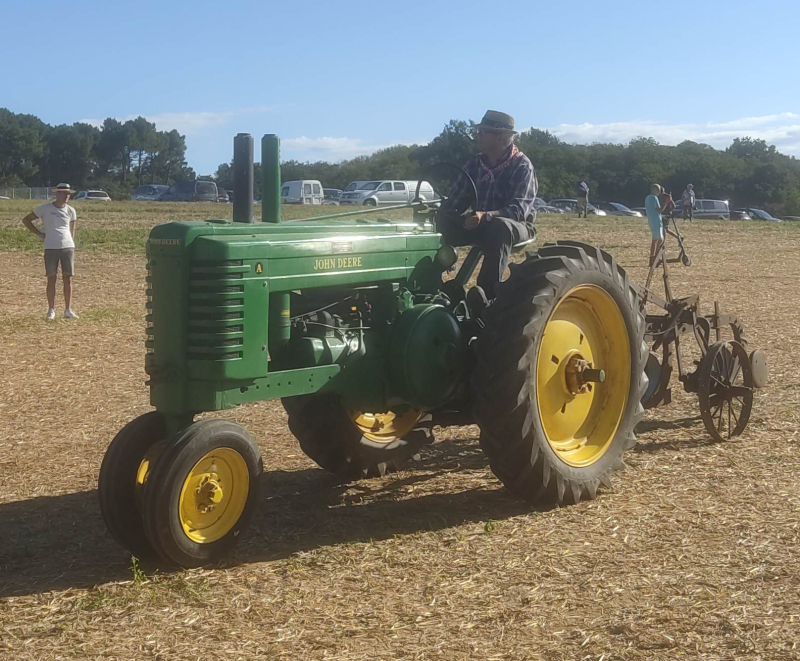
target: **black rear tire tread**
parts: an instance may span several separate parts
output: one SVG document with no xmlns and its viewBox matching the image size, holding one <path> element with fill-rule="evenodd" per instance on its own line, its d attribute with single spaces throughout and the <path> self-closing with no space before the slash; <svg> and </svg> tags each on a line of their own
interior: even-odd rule
<svg viewBox="0 0 800 661">
<path fill-rule="evenodd" d="M 644 415 L 641 399 L 647 387 L 647 377 L 644 370 L 650 350 L 644 341 L 645 319 L 639 308 L 639 298 L 626 273 L 610 254 L 594 246 L 572 241 L 560 241 L 543 247 L 526 261 L 516 265 L 508 279 L 498 285 L 496 302 L 485 312 L 486 330 L 476 343 L 476 368 L 471 379 L 474 413 L 481 430 L 481 445 L 496 476 L 513 492 L 530 501 L 578 502 L 583 498 L 595 498 L 599 487 L 611 487 L 611 473 L 624 467 L 622 454 L 636 444 L 634 428 Z M 623 314 L 634 321 L 628 325 L 632 351 L 632 381 L 626 409 L 614 440 L 604 456 L 586 469 L 572 469 L 554 456 L 538 420 L 538 414 L 530 396 L 530 370 L 535 369 L 537 344 L 555 304 L 565 292 L 581 280 L 588 270 L 602 275 L 624 301 Z"/>
<path fill-rule="evenodd" d="M 288 425 L 293 435 L 297 438 L 304 453 L 322 468 L 348 481 L 381 476 L 399 470 L 418 452 L 419 448 L 432 442 L 431 416 L 427 413 L 404 438 L 382 447 L 364 438 L 347 414 L 338 395 L 315 394 L 284 398 L 282 403 L 288 415 Z"/>
</svg>

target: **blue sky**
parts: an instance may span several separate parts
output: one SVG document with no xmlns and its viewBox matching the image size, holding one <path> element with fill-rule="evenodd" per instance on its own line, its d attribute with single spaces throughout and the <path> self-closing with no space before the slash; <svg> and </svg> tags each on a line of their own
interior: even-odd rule
<svg viewBox="0 0 800 661">
<path fill-rule="evenodd" d="M 797 0 L 716 0 L 674 1 L 661 5 L 623 0 L 553 2 L 549 0 L 490 2 L 414 0 L 398 3 L 228 1 L 59 2 L 40 0 L 35 5 L 3 3 L 0 58 L 5 64 L 0 91 L 0 107 L 36 115 L 51 124 L 146 116 L 161 129 L 176 128 L 187 137 L 189 163 L 200 173 L 209 173 L 232 156 L 232 136 L 239 132 L 280 134 L 283 158 L 339 160 L 396 143 L 423 143 L 435 136 L 449 119 L 479 119 L 487 107 L 514 114 L 518 126 L 549 129 L 568 142 L 625 141 L 644 134 L 670 145 L 689 138 L 725 148 L 736 135 L 759 136 L 800 157 L 800 88 L 798 84 L 800 4 Z"/>
</svg>

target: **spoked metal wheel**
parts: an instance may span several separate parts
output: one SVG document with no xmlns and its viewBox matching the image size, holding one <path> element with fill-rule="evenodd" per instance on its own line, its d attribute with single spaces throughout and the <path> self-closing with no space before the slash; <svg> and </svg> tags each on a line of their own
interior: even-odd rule
<svg viewBox="0 0 800 661">
<path fill-rule="evenodd" d="M 753 398 L 753 372 L 748 354 L 742 345 L 736 341 L 721 341 L 712 345 L 701 362 L 698 372 L 698 391 L 701 416 L 707 431 L 716 440 L 723 441 L 740 435 L 747 426 L 752 408 Z"/>
</svg>

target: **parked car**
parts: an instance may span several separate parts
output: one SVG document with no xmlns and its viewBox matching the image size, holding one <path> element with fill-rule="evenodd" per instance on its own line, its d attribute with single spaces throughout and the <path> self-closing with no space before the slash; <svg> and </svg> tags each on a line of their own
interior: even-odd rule
<svg viewBox="0 0 800 661">
<path fill-rule="evenodd" d="M 321 182 L 317 180 L 294 180 L 283 183 L 281 189 L 281 203 L 286 204 L 297 204 L 322 205 L 324 198 Z"/>
<path fill-rule="evenodd" d="M 222 203 L 229 203 L 231 200 L 226 190 L 219 187 L 217 189 L 217 202 Z"/>
<path fill-rule="evenodd" d="M 723 200 L 701 199 L 696 199 L 693 211 L 693 217 L 696 219 L 707 219 L 730 220 L 730 211 L 728 202 Z M 678 199 L 673 213 L 673 217 L 682 217 L 682 202 Z"/>
<path fill-rule="evenodd" d="M 80 191 L 72 198 L 75 201 L 83 200 L 100 201 L 110 202 L 112 200 L 105 191 L 97 190 L 86 190 Z"/>
<path fill-rule="evenodd" d="M 171 186 L 157 198 L 158 201 L 201 202 L 216 202 L 218 198 L 217 186 L 214 182 L 194 180 L 196 181 L 177 182 Z"/>
<path fill-rule="evenodd" d="M 752 220 L 752 218 L 745 209 L 739 209 L 737 210 L 730 210 L 730 220 Z"/>
<path fill-rule="evenodd" d="M 607 215 L 631 217 L 642 217 L 642 213 L 638 211 L 629 208 L 621 203 L 609 202 L 602 202 L 597 205 L 601 210 L 605 211 Z"/>
<path fill-rule="evenodd" d="M 360 189 L 362 185 L 369 183 L 369 180 L 360 180 L 358 181 L 354 181 L 349 183 L 343 192 L 351 192 Z"/>
<path fill-rule="evenodd" d="M 630 210 L 639 212 L 642 217 L 646 217 L 646 208 L 644 207 L 634 207 Z"/>
<path fill-rule="evenodd" d="M 534 209 L 537 214 L 565 214 L 564 210 L 557 207 L 553 206 L 547 204 L 544 199 L 537 197 L 534 200 Z"/>
<path fill-rule="evenodd" d="M 548 204 L 559 208 L 568 213 L 574 213 L 576 209 L 577 201 L 576 199 L 553 199 Z M 588 207 L 588 213 L 600 216 L 607 216 L 606 212 L 597 208 L 589 202 Z"/>
<path fill-rule="evenodd" d="M 168 190 L 169 186 L 165 185 L 149 184 L 151 185 L 143 185 L 138 187 L 130 197 L 131 200 L 156 200 L 160 195 Z"/>
<path fill-rule="evenodd" d="M 343 192 L 340 198 L 340 205 L 378 206 L 402 204 L 413 201 L 419 181 L 376 180 L 362 184 L 360 188 L 350 191 Z M 437 198 L 429 181 L 422 181 L 420 187 L 420 197 L 425 201 L 431 201 Z"/>
<path fill-rule="evenodd" d="M 323 188 L 323 204 L 328 205 L 339 205 L 340 198 L 343 191 L 340 189 L 327 188 Z"/>
<path fill-rule="evenodd" d="M 773 222 L 782 222 L 782 220 L 774 217 L 766 211 L 760 209 L 754 208 L 748 208 L 740 210 L 746 212 L 753 220 Z"/>
<path fill-rule="evenodd" d="M 800 221 L 800 216 L 785 216 L 784 215 L 783 220 L 788 221 Z"/>
<path fill-rule="evenodd" d="M 6 200 L 10 199 L 9 197 L 5 196 L 0 196 L 0 200 Z"/>
</svg>

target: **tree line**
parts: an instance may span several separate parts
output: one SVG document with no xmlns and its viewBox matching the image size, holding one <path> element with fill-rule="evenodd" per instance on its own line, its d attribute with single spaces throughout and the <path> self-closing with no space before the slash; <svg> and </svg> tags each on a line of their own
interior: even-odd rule
<svg viewBox="0 0 800 661">
<path fill-rule="evenodd" d="M 614 201 L 640 207 L 653 181 L 661 184 L 678 196 L 688 183 L 693 183 L 698 197 L 729 200 L 734 207 L 745 206 L 761 207 L 777 215 L 800 214 L 800 161 L 759 139 L 737 138 L 724 151 L 688 140 L 676 146 L 661 145 L 651 138 L 637 138 L 626 144 L 573 145 L 564 142 L 545 130 L 531 129 L 516 136 L 518 146 L 531 158 L 537 173 L 541 198 L 574 197 L 575 183 L 580 175 L 587 175 L 593 201 Z M 17 114 L 0 107 L 0 186 L 52 186 L 63 180 L 78 188 L 103 188 L 115 199 L 124 199 L 140 183 L 168 184 L 197 177 L 187 163 L 185 138 L 176 131 L 160 131 L 143 117 L 122 122 L 108 117 L 99 128 L 85 123 L 51 126 L 32 115 Z M 287 161 L 282 162 L 282 180 L 319 179 L 325 187 L 344 188 L 350 181 L 381 179 L 433 179 L 431 165 L 442 161 L 461 165 L 475 152 L 475 123 L 452 119 L 432 141 L 425 145 L 397 145 L 338 163 Z M 220 164 L 213 178 L 224 188 L 233 188 L 231 164 Z M 257 198 L 261 193 L 260 164 L 256 164 L 255 183 Z"/>
<path fill-rule="evenodd" d="M 659 183 L 678 197 L 688 183 L 692 183 L 698 197 L 729 200 L 733 208 L 749 206 L 766 209 L 775 214 L 800 214 L 800 160 L 781 153 L 761 139 L 736 138 L 727 149 L 721 150 L 688 140 L 676 146 L 661 145 L 652 138 L 637 138 L 626 144 L 606 144 L 576 145 L 565 143 L 547 131 L 531 129 L 516 136 L 517 146 L 531 158 L 536 169 L 540 196 L 548 200 L 562 197 L 573 198 L 578 177 L 586 174 L 591 190 L 591 200 L 621 202 L 630 206 L 642 206 L 652 183 Z M 444 161 L 462 165 L 475 151 L 475 123 L 452 119 L 428 145 L 395 146 L 339 163 L 286 161 L 282 163 L 282 179 L 286 181 L 298 179 L 319 179 L 325 187 L 344 188 L 350 181 L 380 179 L 410 179 L 431 178 L 432 164 Z M 224 188 L 232 188 L 231 164 L 221 164 L 214 175 Z M 260 193 L 260 166 L 256 165 L 257 197 Z"/>
<path fill-rule="evenodd" d="M 127 197 L 138 184 L 149 183 L 167 184 L 194 178 L 195 174 L 185 161 L 186 139 L 176 131 L 158 131 L 154 124 L 141 117 L 123 122 L 108 117 L 100 127 L 78 122 L 71 125 L 50 126 L 33 115 L 17 114 L 0 107 L 0 187 L 25 187 L 54 186 L 63 180 L 76 188 L 100 188 L 107 191 L 115 200 Z"/>
</svg>

